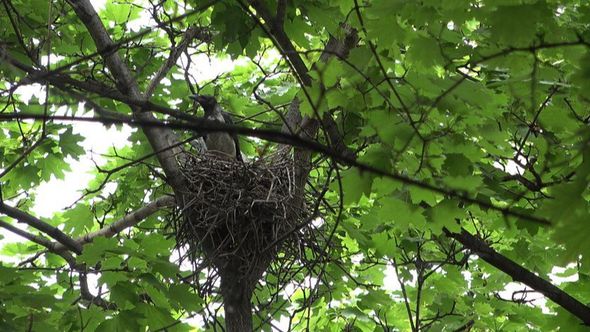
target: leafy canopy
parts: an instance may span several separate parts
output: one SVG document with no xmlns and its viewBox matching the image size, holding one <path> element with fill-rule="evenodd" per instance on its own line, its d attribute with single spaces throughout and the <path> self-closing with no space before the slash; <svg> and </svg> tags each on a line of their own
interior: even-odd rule
<svg viewBox="0 0 590 332">
<path fill-rule="evenodd" d="M 360 168 L 315 152 L 308 187 L 334 208 L 322 211 L 322 228 L 330 243 L 325 262 L 282 278 L 279 268 L 271 269 L 265 277 L 268 284 L 283 279 L 284 289 L 257 288 L 254 326 L 270 332 L 271 321 L 282 329 L 322 331 L 439 330 L 494 330 L 520 331 L 583 330 L 580 319 L 554 302 L 532 301 L 522 284 L 507 287 L 514 277 L 483 261 L 446 235 L 464 230 L 486 240 L 495 250 L 546 280 L 555 280 L 555 267 L 562 267 L 560 288 L 583 303 L 590 303 L 590 241 L 588 177 L 590 173 L 588 92 L 590 88 L 590 4 L 581 0 L 432 0 L 426 1 L 358 0 L 165 1 L 157 2 L 124 0 L 96 6 L 102 23 L 119 47 L 118 51 L 143 92 L 191 25 L 202 31 L 154 90 L 149 102 L 194 114 L 188 95 L 196 91 L 213 95 L 247 127 L 279 130 L 291 100 L 299 98 L 301 115 L 316 118 L 330 114 L 345 146 L 356 153 Z M 35 255 L 47 248 L 29 241 L 5 243 L 0 253 L 12 261 L 0 263 L 0 330 L 89 331 L 190 330 L 197 320 L 199 329 L 214 330 L 221 299 L 205 297 L 185 279 L 192 273 L 173 259 L 174 240 L 161 231 L 169 216 L 161 211 L 112 238 L 96 237 L 76 258 L 97 281 L 97 291 L 117 308 L 108 310 L 81 300 L 81 276 L 57 254 Z M 129 116 L 134 106 L 110 93 L 117 88 L 116 79 L 96 51 L 103 52 L 66 1 L 6 0 L 0 8 L 0 114 L 91 116 L 104 119 L 98 109 Z M 44 220 L 74 238 L 99 230 L 170 191 L 144 134 L 134 126 L 125 148 L 111 148 L 93 170 L 93 178 L 74 205 Z M 0 181 L 3 200 L 34 215 L 35 189 L 44 182 L 73 177 L 72 161 L 93 155 L 80 145 L 86 139 L 75 121 L 34 121 L 3 118 L 0 131 Z M 341 39 L 352 30 L 359 40 L 345 57 L 319 60 L 330 38 Z M 273 150 L 275 143 L 241 137 L 242 150 L 252 159 Z M 202 79 L 205 68 L 232 60 L 232 68 L 211 79 Z M 278 16 L 282 25 L 273 31 L 260 8 Z M 336 146 L 322 129 L 314 139 L 325 145 Z M 295 54 L 309 70 L 305 77 L 292 58 Z M 15 226 L 15 220 L 0 213 L 0 222 Z M 281 47 L 285 37 L 296 53 Z M 113 130 L 129 127 L 104 121 Z M 62 68 L 39 79 L 39 72 Z M 39 92 L 25 99 L 26 88 Z M 177 130 L 185 138 L 191 131 Z M 39 235 L 31 226 L 22 228 Z M 207 270 L 193 278 L 204 278 Z"/>
</svg>

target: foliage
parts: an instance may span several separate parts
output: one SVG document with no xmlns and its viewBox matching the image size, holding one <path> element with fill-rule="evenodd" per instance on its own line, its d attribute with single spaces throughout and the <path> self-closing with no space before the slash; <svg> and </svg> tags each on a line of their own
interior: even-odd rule
<svg viewBox="0 0 590 332">
<path fill-rule="evenodd" d="M 279 266 L 272 266 L 255 292 L 254 328 L 270 332 L 272 324 L 286 330 L 358 331 L 487 330 L 527 331 L 584 330 L 580 319 L 557 303 L 531 300 L 530 287 L 510 283 L 514 277 L 486 262 L 448 234 L 470 233 L 487 242 L 495 251 L 545 279 L 555 282 L 556 267 L 562 267 L 560 288 L 585 305 L 590 302 L 590 219 L 588 181 L 590 170 L 588 91 L 590 87 L 590 4 L 580 0 L 448 0 L 408 1 L 376 0 L 107 1 L 97 12 L 141 91 L 145 91 L 190 27 L 198 30 L 181 57 L 147 98 L 154 105 L 195 115 L 187 96 L 195 92 L 213 94 L 235 115 L 239 126 L 277 133 L 294 97 L 298 98 L 302 115 L 318 119 L 331 117 L 346 149 L 357 157 L 346 157 L 324 125 L 312 139 L 322 145 L 307 145 L 313 152 L 307 190 L 323 199 L 321 226 L 327 246 L 314 266 L 291 267 L 287 278 Z M 102 56 L 116 50 L 102 49 L 70 6 L 79 2 L 5 0 L 0 7 L 0 182 L 3 202 L 34 215 L 35 189 L 42 183 L 72 176 L 71 161 L 92 155 L 81 146 L 85 136 L 76 131 L 77 121 L 32 121 L 29 117 L 58 115 L 92 117 L 112 128 L 123 128 L 112 114 L 130 116 L 138 106 L 116 90 L 122 85 Z M 0 262 L 0 330 L 91 331 L 190 330 L 195 320 L 205 322 L 197 328 L 211 331 L 222 322 L 221 298 L 204 297 L 194 280 L 210 280 L 212 271 L 193 272 L 177 264 L 173 238 L 163 232 L 170 215 L 162 210 L 112 238 L 97 237 L 76 256 L 76 263 L 97 278 L 100 297 L 117 306 L 105 309 L 84 295 L 85 274 L 40 244 L 29 241 L 6 244 L 0 253 L 18 263 Z M 136 123 L 124 149 L 112 148 L 94 170 L 92 179 L 75 205 L 44 220 L 73 238 L 99 230 L 161 196 L 174 193 L 150 144 Z M 242 149 L 252 160 L 276 150 L 280 137 L 269 135 L 270 141 L 241 137 Z M 345 57 L 321 55 L 331 40 L 342 39 L 353 31 L 359 41 Z M 199 77 L 199 70 L 231 58 L 235 67 L 209 80 Z M 151 108 L 158 120 L 171 120 L 174 115 Z M 0 210 L 0 222 L 15 226 L 16 220 Z M 175 132 L 186 139 L 193 133 L 182 126 Z M 28 87 L 37 93 L 28 100 L 24 97 Z M 29 226 L 21 228 L 34 235 L 40 232 Z"/>
</svg>

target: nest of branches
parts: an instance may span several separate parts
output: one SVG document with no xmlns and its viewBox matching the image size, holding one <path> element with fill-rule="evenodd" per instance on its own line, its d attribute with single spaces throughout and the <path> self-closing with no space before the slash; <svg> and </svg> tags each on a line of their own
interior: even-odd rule
<svg viewBox="0 0 590 332">
<path fill-rule="evenodd" d="M 237 273 L 254 281 L 259 279 L 280 250 L 282 256 L 297 256 L 306 242 L 305 238 L 309 227 L 313 227 L 309 221 L 312 213 L 306 210 L 306 203 L 296 196 L 292 158 L 276 156 L 251 162 L 242 162 L 210 153 L 195 155 L 187 154 L 181 169 L 186 180 L 188 190 L 184 194 L 183 210 L 174 221 L 174 229 L 178 246 L 186 250 L 185 258 L 189 258 L 195 267 L 214 266 L 221 275 L 225 269 L 231 268 L 231 273 Z"/>
</svg>

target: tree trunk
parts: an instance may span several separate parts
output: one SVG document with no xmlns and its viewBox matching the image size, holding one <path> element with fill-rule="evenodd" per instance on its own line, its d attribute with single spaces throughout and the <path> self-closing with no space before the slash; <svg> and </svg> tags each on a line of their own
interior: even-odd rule
<svg viewBox="0 0 590 332">
<path fill-rule="evenodd" d="M 224 301 L 226 332 L 245 332 L 253 330 L 252 323 L 252 306 L 251 302 L 253 287 L 250 286 L 247 278 L 235 268 L 228 268 L 221 274 L 221 291 Z"/>
</svg>

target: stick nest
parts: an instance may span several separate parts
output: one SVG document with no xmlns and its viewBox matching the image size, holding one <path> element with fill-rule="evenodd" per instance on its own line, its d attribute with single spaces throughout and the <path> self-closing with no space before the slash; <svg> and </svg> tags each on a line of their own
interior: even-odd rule
<svg viewBox="0 0 590 332">
<path fill-rule="evenodd" d="M 296 203 L 293 164 L 290 158 L 271 158 L 249 162 L 242 162 L 209 153 L 197 155 L 187 154 L 181 168 L 187 183 L 188 191 L 183 194 L 184 208 L 173 224 L 178 246 L 188 248 L 187 255 L 195 265 L 208 265 L 212 263 L 219 271 L 229 264 L 246 269 L 255 279 L 261 275 L 279 251 L 286 252 L 298 251 L 308 216 L 303 202 Z"/>
</svg>

